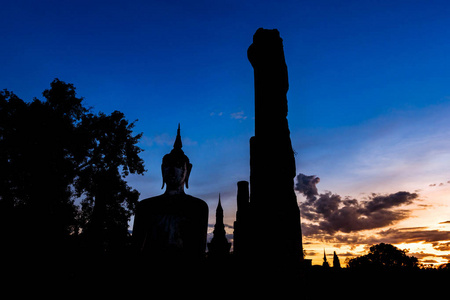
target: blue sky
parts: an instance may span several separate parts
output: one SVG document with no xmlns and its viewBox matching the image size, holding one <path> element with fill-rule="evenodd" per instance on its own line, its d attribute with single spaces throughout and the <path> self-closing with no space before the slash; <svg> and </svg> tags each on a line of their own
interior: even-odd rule
<svg viewBox="0 0 450 300">
<path fill-rule="evenodd" d="M 194 165 L 188 193 L 208 201 L 213 219 L 218 196 L 221 192 L 227 223 L 232 224 L 235 212 L 236 181 L 249 179 L 249 139 L 254 133 L 253 70 L 245 55 L 257 27 L 278 28 L 283 39 L 290 86 L 288 94 L 289 120 L 292 142 L 297 154 L 297 173 L 320 176 L 319 190 L 357 197 L 369 193 L 393 193 L 401 190 L 420 191 L 423 199 L 432 206 L 435 200 L 427 196 L 431 184 L 447 183 L 449 166 L 450 60 L 450 4 L 446 1 L 131 1 L 27 1 L 15 0 L 2 2 L 0 25 L 0 87 L 14 92 L 24 100 L 38 99 L 54 78 L 73 83 L 78 93 L 94 111 L 110 112 L 120 109 L 130 121 L 137 119 L 136 133 L 144 132 L 141 145 L 147 170 L 146 176 L 131 176 L 128 181 L 145 198 L 161 193 L 160 163 L 163 155 L 171 150 L 179 122 L 185 150 Z M 440 210 L 449 208 L 439 200 Z"/>
</svg>

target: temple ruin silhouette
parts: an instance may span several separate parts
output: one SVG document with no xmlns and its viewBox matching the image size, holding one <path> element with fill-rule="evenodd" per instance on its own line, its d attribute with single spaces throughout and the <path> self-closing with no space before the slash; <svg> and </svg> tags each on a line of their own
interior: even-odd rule
<svg viewBox="0 0 450 300">
<path fill-rule="evenodd" d="M 330 267 L 328 262 L 327 259 L 325 250 L 324 248 L 324 253 L 322 267 L 327 268 L 329 268 Z"/>
<path fill-rule="evenodd" d="M 260 28 L 255 33 L 247 54 L 254 71 L 255 105 L 255 135 L 250 138 L 250 183 L 246 181 L 238 181 L 236 220 L 234 224 L 234 255 L 239 263 L 259 264 L 263 262 L 265 266 L 281 266 L 298 267 L 303 260 L 302 238 L 299 209 L 294 189 L 294 179 L 296 175 L 295 159 L 290 137 L 290 133 L 287 119 L 288 107 L 286 94 L 289 86 L 287 68 L 284 55 L 282 40 L 277 29 L 270 30 Z M 200 256 L 205 248 L 207 214 L 208 210 L 206 204 L 201 200 L 185 194 L 183 187 L 188 187 L 188 180 L 192 165 L 182 149 L 179 127 L 173 150 L 163 158 L 162 170 L 163 184 L 167 184 L 167 190 L 163 195 L 144 200 L 139 203 L 135 219 L 133 235 L 138 252 L 169 259 L 175 255 Z M 213 237 L 208 246 L 210 258 L 225 258 L 229 253 L 231 245 L 226 237 L 223 220 L 223 210 L 219 196 Z"/>
<path fill-rule="evenodd" d="M 207 229 L 209 209 L 206 203 L 202 200 L 186 194 L 183 186 L 189 187 L 188 183 L 192 165 L 182 149 L 182 142 L 180 132 L 180 125 L 178 125 L 177 135 L 171 152 L 163 157 L 161 168 L 163 180 L 163 189 L 166 184 L 166 191 L 161 195 L 140 201 L 136 210 L 133 232 L 133 242 L 135 251 L 142 261 L 150 261 L 160 265 L 193 262 L 202 260 L 205 254 Z"/>
<path fill-rule="evenodd" d="M 223 220 L 224 216 L 223 209 L 221 204 L 220 193 L 219 195 L 219 199 L 216 211 L 216 222 L 214 226 L 213 237 L 210 243 L 207 244 L 208 248 L 208 258 L 218 260 L 226 259 L 230 253 L 231 243 L 227 241 L 225 227 Z"/>
<path fill-rule="evenodd" d="M 290 133 L 287 120 L 288 108 L 286 94 L 289 88 L 287 68 L 284 55 L 283 46 L 278 30 L 271 30 L 259 28 L 253 36 L 253 42 L 248 49 L 248 58 L 254 70 L 255 106 L 255 134 L 250 140 L 250 194 L 248 187 L 248 182 L 238 182 L 237 209 L 234 237 L 235 246 L 233 252 L 244 260 L 257 263 L 262 261 L 266 264 L 292 266 L 299 265 L 303 259 L 302 237 L 300 219 L 300 213 L 294 189 L 294 178 L 296 174 L 295 158 L 290 139 Z"/>
<path fill-rule="evenodd" d="M 333 257 L 333 268 L 338 269 L 342 268 L 341 267 L 340 260 L 335 251 L 334 250 Z"/>
</svg>

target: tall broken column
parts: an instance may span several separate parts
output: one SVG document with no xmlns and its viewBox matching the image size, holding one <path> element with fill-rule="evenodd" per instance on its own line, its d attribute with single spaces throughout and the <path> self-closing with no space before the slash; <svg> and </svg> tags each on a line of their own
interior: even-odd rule
<svg viewBox="0 0 450 300">
<path fill-rule="evenodd" d="M 255 136 L 250 139 L 250 206 L 252 222 L 251 251 L 258 259 L 271 263 L 289 264 L 301 262 L 302 258 L 302 240 L 300 220 L 300 213 L 294 189 L 294 180 L 296 173 L 294 153 L 292 148 L 287 118 L 288 109 L 286 94 L 288 90 L 288 77 L 282 42 L 278 30 L 270 30 L 259 28 L 253 38 L 253 43 L 248 50 L 248 58 L 254 69 L 255 97 Z"/>
</svg>

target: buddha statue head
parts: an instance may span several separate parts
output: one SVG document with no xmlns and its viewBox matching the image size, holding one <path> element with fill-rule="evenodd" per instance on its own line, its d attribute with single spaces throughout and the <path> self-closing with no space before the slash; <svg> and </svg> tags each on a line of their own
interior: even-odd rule
<svg viewBox="0 0 450 300">
<path fill-rule="evenodd" d="M 163 158 L 161 168 L 163 180 L 162 190 L 166 184 L 166 193 L 171 194 L 184 194 L 184 185 L 189 188 L 188 184 L 189 178 L 190 173 L 192 168 L 192 164 L 190 163 L 189 159 L 184 153 L 182 149 L 182 143 L 180 133 L 180 125 L 178 125 L 177 134 L 173 147 L 170 153 L 166 154 Z"/>
</svg>

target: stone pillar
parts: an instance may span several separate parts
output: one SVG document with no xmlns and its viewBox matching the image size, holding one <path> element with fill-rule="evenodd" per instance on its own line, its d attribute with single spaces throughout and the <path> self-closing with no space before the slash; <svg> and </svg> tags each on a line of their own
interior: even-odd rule
<svg viewBox="0 0 450 300">
<path fill-rule="evenodd" d="M 292 148 L 287 118 L 287 104 L 288 78 L 282 41 L 277 30 L 268 30 L 259 28 L 253 38 L 253 43 L 248 50 L 248 58 L 254 69 L 255 97 L 255 136 L 250 139 L 250 206 L 252 223 L 251 250 L 256 258 L 268 263 L 283 264 L 299 263 L 303 257 L 300 214 L 294 189 L 294 180 L 296 173 L 294 153 Z"/>
</svg>

